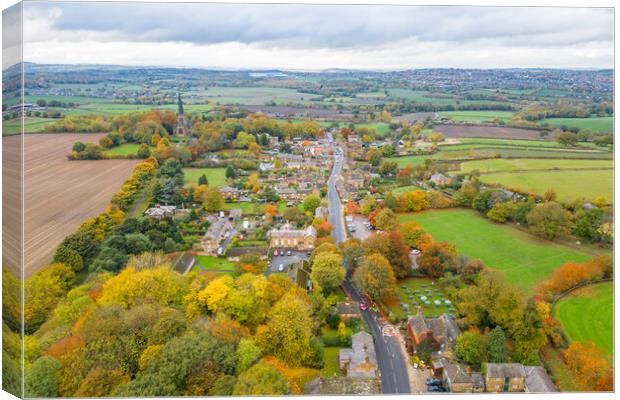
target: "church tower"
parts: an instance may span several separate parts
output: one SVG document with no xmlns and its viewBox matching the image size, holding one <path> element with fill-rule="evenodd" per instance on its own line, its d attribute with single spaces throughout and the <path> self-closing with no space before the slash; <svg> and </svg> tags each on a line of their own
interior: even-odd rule
<svg viewBox="0 0 620 400">
<path fill-rule="evenodd" d="M 178 94 L 178 114 L 177 121 L 176 125 L 174 129 L 174 135 L 184 137 L 190 136 L 191 132 L 189 121 L 186 120 L 184 114 L 184 110 L 180 92 Z"/>
</svg>

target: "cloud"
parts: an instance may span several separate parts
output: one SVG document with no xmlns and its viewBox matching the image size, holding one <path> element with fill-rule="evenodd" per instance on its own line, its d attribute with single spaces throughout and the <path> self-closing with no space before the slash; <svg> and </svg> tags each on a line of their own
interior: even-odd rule
<svg viewBox="0 0 620 400">
<path fill-rule="evenodd" d="M 381 65 L 385 68 L 414 64 L 416 59 L 425 67 L 435 62 L 432 58 L 448 61 L 447 66 L 456 66 L 455 60 L 466 56 L 472 60 L 486 60 L 488 67 L 519 66 L 538 66 L 553 64 L 552 54 L 566 58 L 555 60 L 557 65 L 581 66 L 585 61 L 596 67 L 613 65 L 613 9 L 575 8 L 385 6 L 251 4 L 89 3 L 25 3 L 25 38 L 27 54 L 46 54 L 55 59 L 66 59 L 66 55 L 53 56 L 49 46 L 77 55 L 78 59 L 117 59 L 122 63 L 135 63 L 120 54 L 105 54 L 104 48 L 151 48 L 154 43 L 168 53 L 152 54 L 150 64 L 177 64 L 169 57 L 183 53 L 185 66 L 207 60 L 233 67 L 239 63 L 233 59 L 247 59 L 246 55 L 222 53 L 240 49 L 257 57 L 271 57 L 271 61 L 287 62 L 293 54 L 304 59 L 306 54 L 325 56 L 323 60 L 308 60 L 308 68 L 313 68 L 329 59 L 343 63 L 331 67 L 360 67 L 364 65 Z M 502 60 L 514 53 L 520 56 L 514 61 L 524 64 L 494 65 L 493 58 L 486 55 L 496 51 L 495 58 Z M 81 55 L 71 49 L 81 49 L 94 43 L 101 49 L 97 54 Z M 192 54 L 188 51 L 214 51 L 221 55 L 218 59 L 199 54 Z M 384 54 L 384 60 L 364 60 L 360 55 Z M 524 57 L 528 52 L 540 54 L 544 58 Z M 583 59 L 575 60 L 576 54 L 590 54 Z M 352 56 L 353 66 L 344 59 Z M 438 49 L 448 53 L 439 55 Z M 414 52 L 415 57 L 405 51 Z"/>
</svg>

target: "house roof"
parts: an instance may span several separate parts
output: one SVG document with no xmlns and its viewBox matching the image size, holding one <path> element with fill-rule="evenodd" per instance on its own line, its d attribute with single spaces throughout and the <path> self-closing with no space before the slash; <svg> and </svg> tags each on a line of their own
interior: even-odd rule
<svg viewBox="0 0 620 400">
<path fill-rule="evenodd" d="M 359 314 L 359 303 L 355 301 L 341 301 L 336 304 L 336 310 L 338 314 L 342 315 L 346 315 Z"/>
<path fill-rule="evenodd" d="M 461 332 L 458 326 L 454 320 L 445 314 L 443 314 L 436 318 L 425 318 L 419 309 L 415 316 L 409 317 L 408 325 L 414 332 L 418 336 L 425 332 L 432 332 L 434 338 L 445 346 L 449 346 L 454 343 L 454 342 Z"/>
<path fill-rule="evenodd" d="M 203 239 L 210 239 L 219 240 L 224 233 L 228 230 L 232 230 L 232 226 L 227 218 L 219 218 L 213 222 L 203 237 Z"/>
<path fill-rule="evenodd" d="M 473 384 L 473 380 L 470 374 L 467 373 L 462 365 L 447 363 L 444 367 L 444 375 L 448 381 L 452 384 L 459 384 L 466 383 Z"/>
<path fill-rule="evenodd" d="M 352 377 L 361 377 L 365 378 L 377 376 L 377 363 L 373 337 L 369 334 L 363 331 L 357 333 L 352 336 L 352 347 L 349 349 L 341 349 L 339 355 L 339 360 L 348 360 L 349 362 L 347 376 Z"/>
<path fill-rule="evenodd" d="M 525 369 L 523 365 L 518 363 L 487 363 L 487 372 L 486 376 L 496 378 L 517 378 L 526 376 Z"/>
<path fill-rule="evenodd" d="M 325 378 L 319 377 L 307 383 L 304 387 L 304 394 L 319 395 L 366 395 L 379 394 L 381 391 L 380 379 L 376 378 L 365 378 L 337 377 Z"/>
<path fill-rule="evenodd" d="M 539 393 L 557 392 L 557 388 L 555 386 L 552 382 L 544 367 L 537 366 L 524 366 L 526 375 L 525 384 L 528 392 Z"/>
</svg>

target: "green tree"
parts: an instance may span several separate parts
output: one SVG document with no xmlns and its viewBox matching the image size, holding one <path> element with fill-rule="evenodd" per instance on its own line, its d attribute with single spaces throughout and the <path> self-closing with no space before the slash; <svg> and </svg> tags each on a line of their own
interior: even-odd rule
<svg viewBox="0 0 620 400">
<path fill-rule="evenodd" d="M 360 205 L 359 210 L 362 215 L 369 215 L 376 207 L 376 200 L 373 195 L 368 194 L 360 203 Z"/>
<path fill-rule="evenodd" d="M 206 211 L 211 212 L 216 212 L 222 210 L 224 207 L 224 200 L 218 188 L 214 187 L 208 187 L 204 194 L 204 206 Z"/>
<path fill-rule="evenodd" d="M 77 252 L 82 258 L 84 264 L 88 264 L 88 263 L 96 254 L 98 250 L 98 244 L 93 235 L 89 233 L 80 230 L 77 232 L 66 237 L 61 244 L 61 245 Z"/>
<path fill-rule="evenodd" d="M 314 214 L 315 210 L 320 206 L 321 200 L 319 196 L 314 194 L 310 194 L 304 198 L 303 203 L 304 210 L 313 214 Z"/>
<path fill-rule="evenodd" d="M 82 381 L 78 389 L 75 393 L 75 397 L 109 397 L 113 390 L 120 384 L 126 383 L 130 380 L 129 376 L 119 370 L 110 369 L 99 367 L 95 367 L 89 371 L 85 378 Z"/>
<path fill-rule="evenodd" d="M 486 358 L 486 346 L 484 337 L 479 333 L 468 331 L 463 333 L 457 337 L 456 342 L 455 351 L 459 358 L 468 364 L 475 366 L 480 366 L 482 362 L 484 362 Z"/>
<path fill-rule="evenodd" d="M 503 363 L 507 360 L 505 344 L 506 340 L 504 331 L 501 327 L 497 326 L 491 332 L 489 336 L 488 345 L 487 349 L 489 362 L 496 363 Z"/>
<path fill-rule="evenodd" d="M 60 362 L 54 358 L 50 357 L 41 357 L 34 362 L 28 369 L 25 374 L 25 379 L 24 386 L 25 396 L 30 398 L 37 397 L 45 397 L 49 398 L 58 396 L 58 387 L 60 380 L 62 367 Z"/>
<path fill-rule="evenodd" d="M 233 395 L 238 396 L 268 396 L 285 395 L 289 393 L 288 383 L 285 377 L 280 373 L 276 367 L 264 361 L 261 361 L 250 368 L 239 376 L 233 390 Z"/>
<path fill-rule="evenodd" d="M 575 222 L 574 234 L 587 240 L 596 241 L 601 238 L 601 234 L 600 229 L 603 222 L 604 211 L 599 208 L 594 208 L 589 210 L 581 210 L 577 212 Z"/>
<path fill-rule="evenodd" d="M 388 260 L 380 254 L 372 254 L 367 256 L 362 260 L 361 264 L 355 271 L 353 277 L 354 282 L 361 292 L 367 295 L 374 300 L 379 302 L 387 300 L 393 297 L 395 292 L 396 280 L 391 266 Z"/>
<path fill-rule="evenodd" d="M 328 294 L 340 286 L 345 276 L 346 272 L 342 262 L 342 257 L 336 253 L 324 252 L 317 255 L 314 259 L 312 264 L 312 268 L 310 276 L 316 287 L 320 289 L 323 293 Z"/>
<path fill-rule="evenodd" d="M 227 179 L 235 179 L 237 176 L 235 169 L 233 166 L 230 165 L 226 168 L 225 175 Z"/>
<path fill-rule="evenodd" d="M 234 387 L 236 380 L 235 376 L 227 375 L 223 375 L 216 380 L 211 388 L 208 392 L 209 396 L 231 396 L 233 393 Z"/>
<path fill-rule="evenodd" d="M 140 144 L 137 151 L 137 156 L 140 158 L 146 158 L 150 157 L 151 153 L 150 149 L 149 148 L 146 144 L 142 143 L 144 144 Z"/>
<path fill-rule="evenodd" d="M 83 262 L 82 258 L 78 252 L 65 246 L 59 246 L 56 251 L 53 260 L 56 263 L 61 263 L 66 265 L 71 268 L 76 272 L 82 270 L 83 266 Z"/>
<path fill-rule="evenodd" d="M 564 210 L 560 204 L 550 201 L 536 206 L 527 216 L 527 222 L 530 231 L 536 235 L 548 240 L 551 240 L 557 237 L 565 235 L 570 232 L 571 224 L 570 218 L 568 212 Z"/>
<path fill-rule="evenodd" d="M 236 367 L 236 371 L 237 375 L 241 374 L 247 370 L 260 358 L 261 354 L 260 348 L 256 345 L 254 341 L 250 339 L 241 339 L 237 348 L 236 353 L 237 363 Z"/>
<path fill-rule="evenodd" d="M 576 145 L 578 141 L 578 135 L 572 132 L 563 132 L 559 134 L 558 134 L 556 139 L 558 143 L 559 143 L 565 146 L 574 146 Z"/>
<path fill-rule="evenodd" d="M 384 206 L 389 209 L 393 211 L 395 211 L 397 207 L 398 206 L 396 197 L 394 196 L 392 192 L 389 192 L 386 196 L 384 202 Z"/>
<path fill-rule="evenodd" d="M 379 212 L 375 218 L 376 223 L 376 227 L 381 230 L 395 230 L 398 226 L 398 219 L 396 215 L 392 210 L 388 208 L 384 208 Z"/>
<path fill-rule="evenodd" d="M 208 179 L 206 175 L 207 174 L 202 174 L 198 179 L 198 185 L 208 185 Z"/>
<path fill-rule="evenodd" d="M 510 202 L 504 202 L 502 203 L 496 203 L 487 213 L 487 217 L 492 220 L 496 222 L 504 223 L 512 214 L 514 206 L 514 203 Z"/>
</svg>

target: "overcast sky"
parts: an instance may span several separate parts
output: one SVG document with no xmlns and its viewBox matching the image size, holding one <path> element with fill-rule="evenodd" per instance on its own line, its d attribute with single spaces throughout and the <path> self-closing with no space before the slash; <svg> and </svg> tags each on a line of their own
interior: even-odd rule
<svg viewBox="0 0 620 400">
<path fill-rule="evenodd" d="M 613 13 L 612 9 L 451 7 L 286 5 L 79 3 L 24 3 L 24 59 L 31 62 L 179 66 L 262 69 L 271 68 L 312 70 L 330 68 L 397 69 L 436 67 L 490 68 L 523 67 L 579 68 L 613 68 Z"/>
</svg>

